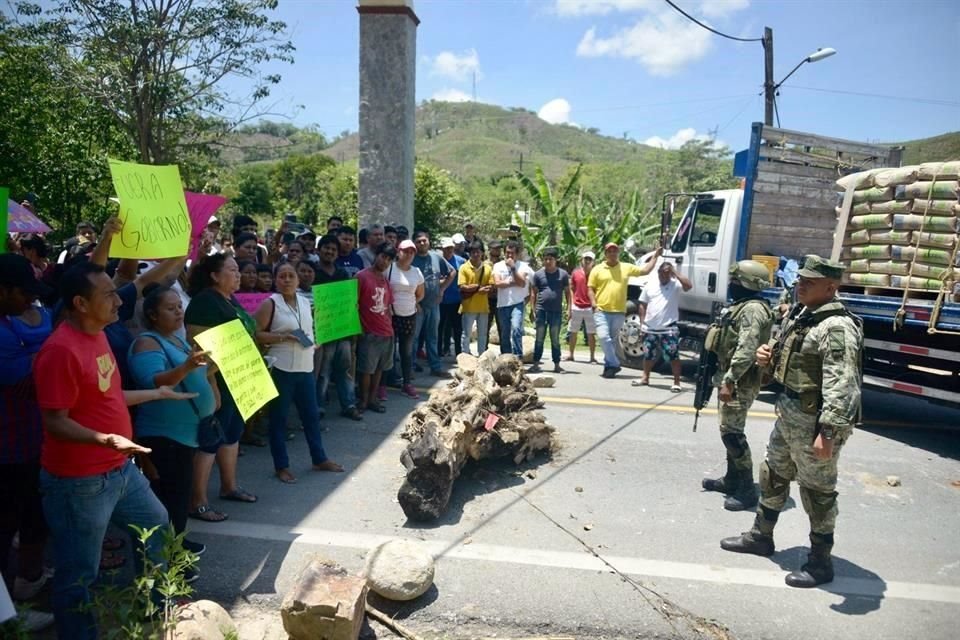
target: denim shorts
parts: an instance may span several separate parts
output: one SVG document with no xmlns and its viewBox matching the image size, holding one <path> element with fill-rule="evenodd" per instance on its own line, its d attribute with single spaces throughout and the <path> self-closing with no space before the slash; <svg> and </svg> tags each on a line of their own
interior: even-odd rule
<svg viewBox="0 0 960 640">
<path fill-rule="evenodd" d="M 393 366 L 394 344 L 394 337 L 366 334 L 360 338 L 357 355 L 357 369 L 360 374 L 371 375 L 379 371 L 388 370 Z"/>
</svg>

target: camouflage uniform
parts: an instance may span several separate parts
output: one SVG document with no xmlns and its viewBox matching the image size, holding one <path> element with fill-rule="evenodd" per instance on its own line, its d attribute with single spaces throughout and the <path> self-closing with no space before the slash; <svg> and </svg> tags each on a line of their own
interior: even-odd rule
<svg viewBox="0 0 960 640">
<path fill-rule="evenodd" d="M 753 463 L 750 448 L 744 433 L 747 413 L 758 395 L 761 385 L 761 370 L 756 364 L 756 350 L 770 339 L 774 315 L 767 304 L 757 293 L 769 285 L 769 272 L 766 266 L 758 262 L 743 260 L 730 267 L 730 276 L 732 285 L 730 294 L 735 300 L 711 327 L 705 339 L 705 347 L 717 356 L 717 370 L 711 382 L 716 386 L 730 385 L 733 389 L 733 400 L 720 403 L 719 412 L 721 437 L 726 453 L 726 474 L 720 479 L 704 479 L 701 486 L 706 490 L 728 494 L 723 504 L 727 510 L 736 511 L 755 508 L 757 501 L 757 494 L 753 479 Z"/>
<path fill-rule="evenodd" d="M 772 365 L 775 379 L 785 386 L 776 403 L 777 420 L 768 444 L 766 459 L 760 469 L 761 497 L 753 528 L 739 537 L 725 539 L 720 543 L 725 550 L 769 556 L 774 553 L 773 530 L 789 495 L 790 481 L 798 482 L 802 503 L 810 522 L 811 551 L 803 568 L 788 575 L 786 581 L 789 586 L 810 587 L 833 580 L 831 555 L 837 512 L 837 462 L 843 446 L 852 433 L 860 412 L 862 331 L 859 319 L 846 311 L 841 302 L 834 300 L 813 308 L 796 307 L 785 323 L 774 347 Z M 807 278 L 820 277 L 839 278 L 843 268 L 816 256 L 808 256 L 800 275 Z M 832 457 L 826 460 L 817 459 L 812 446 L 818 434 L 824 439 L 833 441 Z"/>
<path fill-rule="evenodd" d="M 789 481 L 796 480 L 799 486 L 802 502 L 810 520 L 811 532 L 832 538 L 837 512 L 836 497 L 837 461 L 843 445 L 852 433 L 854 424 L 859 417 L 861 382 L 860 377 L 860 358 L 863 342 L 862 331 L 857 321 L 845 313 L 829 316 L 808 330 L 797 353 L 820 363 L 821 375 L 819 398 L 807 398 L 788 389 L 779 396 L 776 406 L 777 420 L 768 445 L 766 461 L 761 469 L 761 513 L 773 523 L 789 496 Z M 811 315 L 826 315 L 845 310 L 839 301 L 833 301 L 814 309 L 805 309 L 784 327 L 780 343 L 795 330 L 796 325 Z M 814 457 L 812 445 L 817 435 L 818 421 L 821 430 L 834 438 L 833 455 L 828 461 Z"/>
<path fill-rule="evenodd" d="M 750 449 L 744 438 L 737 451 L 730 452 L 728 441 L 734 441 L 738 438 L 723 438 L 726 434 L 743 435 L 747 413 L 758 395 L 761 387 L 761 372 L 755 363 L 757 349 L 770 339 L 773 316 L 766 302 L 762 300 L 749 299 L 734 304 L 728 311 L 731 321 L 723 330 L 736 333 L 735 346 L 732 353 L 718 352 L 718 369 L 713 381 L 715 387 L 730 383 L 734 388 L 734 400 L 726 403 L 721 402 L 719 410 L 721 436 L 732 458 L 735 468 L 752 471 L 753 467 Z"/>
</svg>

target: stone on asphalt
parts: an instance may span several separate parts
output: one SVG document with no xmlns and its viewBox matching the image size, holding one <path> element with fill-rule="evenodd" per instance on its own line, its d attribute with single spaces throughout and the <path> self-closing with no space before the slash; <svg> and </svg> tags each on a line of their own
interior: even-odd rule
<svg viewBox="0 0 960 640">
<path fill-rule="evenodd" d="M 410 540 L 392 540 L 379 545 L 368 553 L 364 572 L 369 588 L 379 595 L 390 600 L 401 601 L 413 600 L 426 592 L 433 583 L 435 571 L 434 557 L 420 544 Z"/>
<path fill-rule="evenodd" d="M 555 376 L 547 375 L 540 375 L 531 377 L 533 387 L 538 388 L 550 388 L 554 387 L 556 380 Z"/>
<path fill-rule="evenodd" d="M 901 481 L 899 476 L 893 475 L 887 475 L 886 480 L 887 484 L 892 487 L 896 487 L 901 485 Z"/>
<path fill-rule="evenodd" d="M 365 579 L 347 573 L 345 569 L 319 555 L 314 555 L 310 562 L 302 569 L 282 603 L 281 612 L 284 627 L 291 640 L 357 640 L 365 617 L 365 606 L 368 589 Z"/>
<path fill-rule="evenodd" d="M 178 610 L 176 616 L 176 625 L 172 632 L 171 640 L 207 640 L 213 638 L 221 638 L 237 632 L 237 627 L 226 610 L 215 602 L 208 600 L 200 600 L 187 604 Z"/>
</svg>

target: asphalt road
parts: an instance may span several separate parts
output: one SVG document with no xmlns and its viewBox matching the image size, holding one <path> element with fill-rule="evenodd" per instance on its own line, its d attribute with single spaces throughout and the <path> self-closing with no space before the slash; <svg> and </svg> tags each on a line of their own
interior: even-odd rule
<svg viewBox="0 0 960 640">
<path fill-rule="evenodd" d="M 391 391 L 386 415 L 367 415 L 363 425 L 339 418 L 326 421 L 325 445 L 329 455 L 348 468 L 344 474 L 311 473 L 302 436 L 289 444 L 298 485 L 284 485 L 273 479 L 268 451 L 249 447 L 240 462 L 241 482 L 260 497 L 258 504 L 215 503 L 231 515 L 226 523 L 191 523 L 192 536 L 207 543 L 196 595 L 221 601 L 241 622 L 241 639 L 284 638 L 277 611 L 298 570 L 316 552 L 358 572 L 366 550 L 392 536 L 422 540 L 438 558 L 435 587 L 419 600 L 388 609 L 423 638 L 527 637 L 809 639 L 956 638 L 960 595 L 960 427 L 957 412 L 869 392 L 864 400 L 868 427 L 855 433 L 842 454 L 834 584 L 804 592 L 785 587 L 782 576 L 804 562 L 809 524 L 797 498 L 782 515 L 776 534 L 777 554 L 769 559 L 723 552 L 718 539 L 749 529 L 753 514 L 725 512 L 720 495 L 701 492 L 700 479 L 722 472 L 723 453 L 713 411 L 703 412 L 698 433 L 692 433 L 692 390 L 671 395 L 667 378 L 656 374 L 649 388 L 631 388 L 632 370 L 613 381 L 599 378 L 600 367 L 576 363 L 541 395 L 561 446 L 555 455 L 519 469 L 507 464 L 470 465 L 458 482 L 448 514 L 431 527 L 407 523 L 395 497 L 402 480 L 400 424 L 415 403 Z M 746 431 L 759 466 L 773 420 L 771 397 L 764 393 L 754 408 Z M 886 476 L 898 476 L 901 486 L 889 486 Z"/>
</svg>

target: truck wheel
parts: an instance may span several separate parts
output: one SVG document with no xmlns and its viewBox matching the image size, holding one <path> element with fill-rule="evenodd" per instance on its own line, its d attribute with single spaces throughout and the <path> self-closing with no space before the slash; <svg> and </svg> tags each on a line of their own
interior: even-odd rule
<svg viewBox="0 0 960 640">
<path fill-rule="evenodd" d="M 643 340 L 642 325 L 639 315 L 635 314 L 628 314 L 625 319 L 623 326 L 620 333 L 620 345 L 622 353 L 622 365 L 631 368 L 642 369 L 643 355 L 643 351 L 642 344 Z"/>
</svg>

